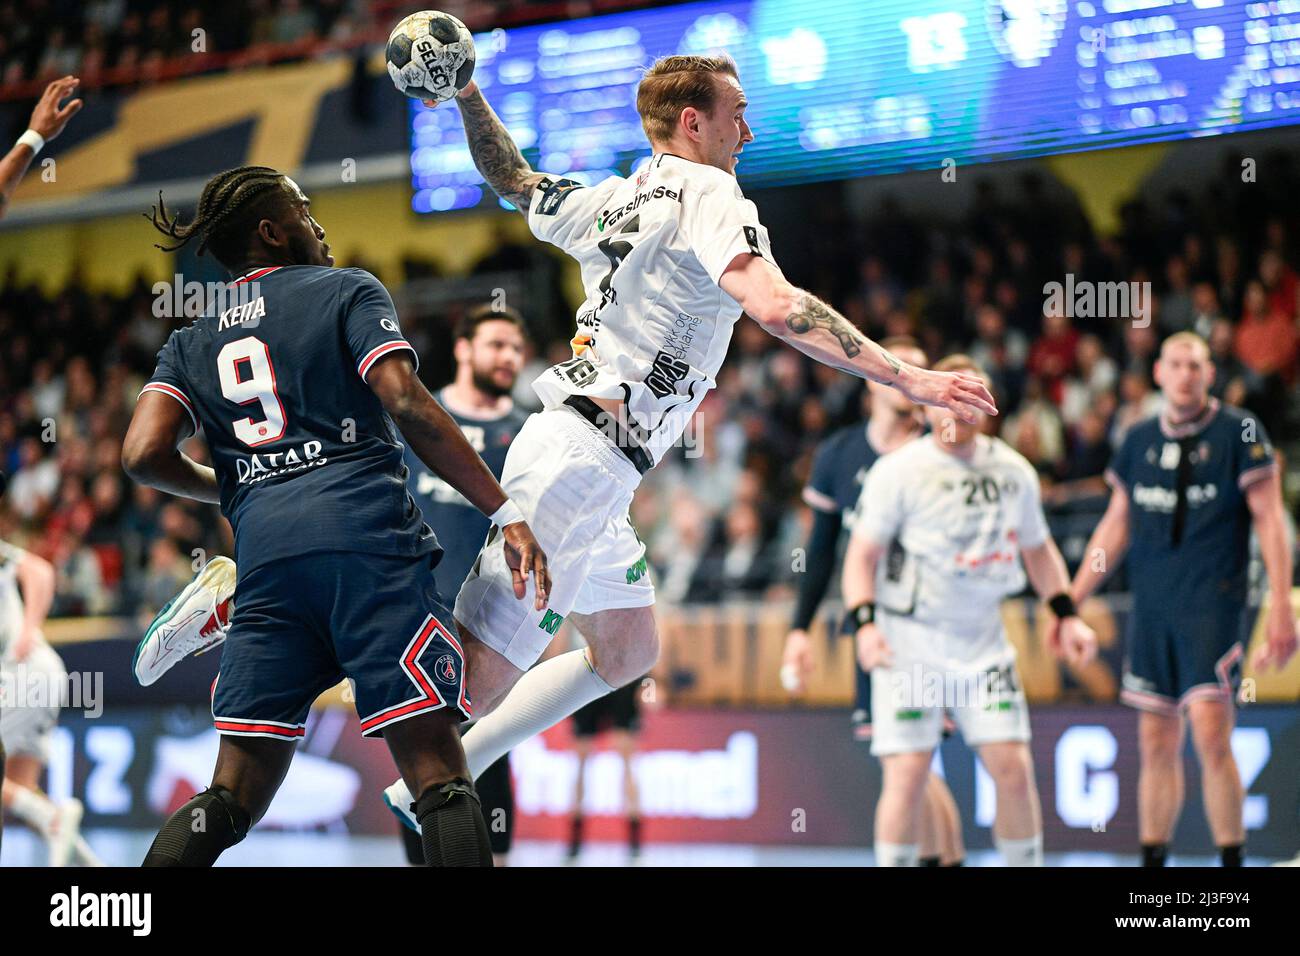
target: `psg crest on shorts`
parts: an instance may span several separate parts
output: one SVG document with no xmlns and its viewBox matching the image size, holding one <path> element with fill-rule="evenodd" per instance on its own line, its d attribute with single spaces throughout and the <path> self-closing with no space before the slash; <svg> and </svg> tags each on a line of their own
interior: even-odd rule
<svg viewBox="0 0 1300 956">
<path fill-rule="evenodd" d="M 455 682 L 457 679 L 457 670 L 455 658 L 449 654 L 445 654 L 437 659 L 435 666 L 435 673 L 442 679 L 447 682 Z"/>
</svg>

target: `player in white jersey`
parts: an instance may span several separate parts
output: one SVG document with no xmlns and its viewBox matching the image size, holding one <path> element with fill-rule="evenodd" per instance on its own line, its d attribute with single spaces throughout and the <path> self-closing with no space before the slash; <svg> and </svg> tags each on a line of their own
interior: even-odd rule
<svg viewBox="0 0 1300 956">
<path fill-rule="evenodd" d="M 50 866 L 64 866 L 73 858 L 92 866 L 100 863 L 78 832 L 83 808 L 76 799 L 55 803 L 39 789 L 40 778 L 49 759 L 50 748 L 68 678 L 62 661 L 40 633 L 54 596 L 55 570 L 46 560 L 0 540 L 0 698 L 0 739 L 7 754 L 0 797 L 5 812 L 33 828 L 47 844 Z"/>
<path fill-rule="evenodd" d="M 456 602 L 455 616 L 467 642 L 471 694 L 478 712 L 495 709 L 464 736 L 470 771 L 475 775 L 511 747 L 651 669 L 658 655 L 651 576 L 627 574 L 644 553 L 628 520 L 629 505 L 642 476 L 680 437 L 689 418 L 713 384 L 742 311 L 773 334 L 825 364 L 897 387 L 919 403 L 944 406 L 963 419 L 995 410 L 984 383 L 972 376 L 924 370 L 897 360 L 822 301 L 790 284 L 773 262 L 768 235 L 733 175 L 741 149 L 754 138 L 743 116 L 747 104 L 733 62 L 725 57 L 671 56 L 655 62 L 639 84 L 637 105 L 654 154 L 634 178 L 610 177 L 594 186 L 533 171 L 473 81 L 456 98 L 474 161 L 491 188 L 525 214 L 533 233 L 579 261 L 587 297 L 578 313 L 572 358 L 543 372 L 533 384 L 545 407 L 525 424 L 507 456 L 502 485 L 549 555 L 553 585 L 546 610 L 524 600 L 527 586 L 500 536 L 491 533 Z M 566 615 L 589 646 L 554 658 L 529 671 Z"/>
<path fill-rule="evenodd" d="M 1027 578 L 1059 618 L 1052 640 L 1069 659 L 1082 663 L 1096 652 L 1095 636 L 1074 611 L 1065 564 L 1050 536 L 1042 510 L 1037 475 L 1025 459 L 1000 440 L 980 434 L 976 424 L 961 422 L 942 409 L 927 409 L 932 431 L 882 458 L 868 475 L 845 559 L 842 586 L 845 603 L 856 622 L 859 660 L 872 673 L 873 751 L 882 761 L 884 780 L 876 816 L 875 848 L 878 865 L 916 865 L 921 801 L 946 707 L 992 777 L 998 794 L 994 841 L 1010 865 L 1042 864 L 1041 817 L 1029 748 L 1030 726 L 1013 650 L 1004 632 L 1000 611 L 1001 599 L 1021 591 Z M 937 369 L 979 371 L 968 357 L 956 354 L 938 363 Z M 895 541 L 901 550 L 878 580 L 877 567 Z"/>
</svg>

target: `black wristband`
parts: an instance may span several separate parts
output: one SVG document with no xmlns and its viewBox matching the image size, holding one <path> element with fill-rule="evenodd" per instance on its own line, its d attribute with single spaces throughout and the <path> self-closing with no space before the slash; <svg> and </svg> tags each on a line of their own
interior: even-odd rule
<svg viewBox="0 0 1300 956">
<path fill-rule="evenodd" d="M 848 611 L 848 618 L 852 623 L 855 630 L 875 621 L 875 603 L 872 601 L 867 601 L 853 608 Z"/>
<path fill-rule="evenodd" d="M 1078 612 L 1075 604 L 1071 596 L 1065 592 L 1061 592 L 1048 600 L 1048 605 L 1056 616 L 1063 619 L 1068 617 L 1077 616 Z"/>
</svg>

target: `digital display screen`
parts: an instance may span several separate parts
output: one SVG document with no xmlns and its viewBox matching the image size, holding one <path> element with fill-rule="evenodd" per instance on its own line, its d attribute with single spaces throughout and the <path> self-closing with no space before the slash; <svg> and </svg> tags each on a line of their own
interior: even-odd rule
<svg viewBox="0 0 1300 956">
<path fill-rule="evenodd" d="M 942 167 L 947 159 L 960 165 L 1255 129 L 1295 122 L 1300 113 L 1300 0 L 818 0 L 727 0 L 656 8 L 478 34 L 475 78 L 534 168 L 591 183 L 613 174 L 627 175 L 650 151 L 634 104 L 642 69 L 664 54 L 728 52 L 736 60 L 750 106 L 745 114 L 757 140 L 745 147 L 736 172 L 744 189 Z M 412 207 L 421 214 L 498 204 L 474 167 L 454 103 L 431 110 L 411 101 Z"/>
</svg>

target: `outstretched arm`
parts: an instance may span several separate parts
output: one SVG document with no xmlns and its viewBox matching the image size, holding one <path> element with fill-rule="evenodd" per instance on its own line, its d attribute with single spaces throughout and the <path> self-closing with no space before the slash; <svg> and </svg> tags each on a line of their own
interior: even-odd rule
<svg viewBox="0 0 1300 956">
<path fill-rule="evenodd" d="M 769 332 L 823 364 L 894 387 L 919 404 L 947 407 L 966 422 L 974 422 L 976 411 L 998 414 L 991 395 L 978 377 L 964 372 L 937 372 L 918 368 L 898 359 L 858 330 L 849 320 L 814 295 L 790 284 L 775 265 L 758 255 L 738 254 L 721 276 L 719 284 L 749 315 Z"/>
<path fill-rule="evenodd" d="M 58 136 L 70 118 L 82 108 L 83 101 L 79 99 L 71 100 L 60 109 L 59 102 L 73 93 L 79 81 L 75 77 L 67 76 L 49 83 L 35 108 L 28 126 L 47 142 Z M 36 150 L 21 141 L 0 159 L 0 218 L 4 215 L 10 197 L 36 156 Z"/>
<path fill-rule="evenodd" d="M 505 127 L 481 93 L 475 82 L 471 81 L 455 98 L 461 112 L 467 139 L 476 167 L 495 192 L 526 216 L 535 187 L 546 177 L 530 167 Z M 430 101 L 424 101 L 430 108 L 438 105 Z"/>
</svg>

